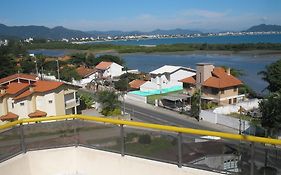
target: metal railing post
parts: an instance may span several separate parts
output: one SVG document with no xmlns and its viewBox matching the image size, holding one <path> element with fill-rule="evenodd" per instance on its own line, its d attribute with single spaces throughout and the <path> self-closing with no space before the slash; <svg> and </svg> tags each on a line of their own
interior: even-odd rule
<svg viewBox="0 0 281 175">
<path fill-rule="evenodd" d="M 77 147 L 78 145 L 79 136 L 77 130 L 78 124 L 78 120 L 77 119 L 73 118 L 74 124 L 74 138 L 76 138 L 74 142 L 74 146 Z"/>
<path fill-rule="evenodd" d="M 20 141 L 21 149 L 23 153 L 26 153 L 26 147 L 24 135 L 24 128 L 23 124 L 20 124 Z"/>
<path fill-rule="evenodd" d="M 254 142 L 251 142 L 250 147 L 251 151 L 250 149 L 251 154 L 251 158 L 250 162 L 251 160 L 250 165 L 250 175 L 254 175 L 254 163 L 255 159 L 254 161 L 254 156 L 255 150 L 254 152 L 255 147 L 254 146 Z"/>
<path fill-rule="evenodd" d="M 120 126 L 120 135 L 121 149 L 121 155 L 124 156 L 125 154 L 125 146 L 124 131 L 124 127 L 122 123 Z"/>
<path fill-rule="evenodd" d="M 182 166 L 182 133 L 179 132 L 178 135 L 178 167 L 181 168 Z"/>
</svg>

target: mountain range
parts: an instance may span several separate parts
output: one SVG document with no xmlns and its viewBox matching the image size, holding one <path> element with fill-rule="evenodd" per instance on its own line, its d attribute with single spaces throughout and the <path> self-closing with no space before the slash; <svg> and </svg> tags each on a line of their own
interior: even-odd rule
<svg viewBox="0 0 281 175">
<path fill-rule="evenodd" d="M 65 28 L 61 26 L 50 28 L 43 26 L 37 26 L 33 25 L 27 26 L 7 26 L 3 24 L 0 24 L 0 38 L 18 38 L 22 39 L 31 37 L 36 38 L 52 39 L 73 38 L 91 37 L 104 36 L 114 36 L 137 35 L 158 35 L 156 34 L 165 35 L 187 34 L 202 33 L 201 31 L 197 30 L 180 29 L 164 30 L 159 29 L 148 32 L 134 31 L 126 31 L 128 32 L 120 31 L 85 31 L 73 30 Z M 275 25 L 268 25 L 262 24 L 257 26 L 253 26 L 245 31 L 257 32 L 264 31 L 264 32 L 269 31 L 281 31 L 281 26 Z"/>
</svg>

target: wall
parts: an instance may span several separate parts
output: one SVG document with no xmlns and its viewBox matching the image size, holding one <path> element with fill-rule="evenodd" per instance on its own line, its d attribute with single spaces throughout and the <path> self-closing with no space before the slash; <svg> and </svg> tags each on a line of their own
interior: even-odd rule
<svg viewBox="0 0 281 175">
<path fill-rule="evenodd" d="M 232 128 L 238 130 L 239 130 L 239 126 L 240 124 L 239 119 L 228 116 L 223 115 L 214 113 L 211 111 L 201 110 L 200 117 L 203 120 L 212 123 L 221 125 Z M 242 131 L 247 130 L 250 126 L 250 122 L 244 120 L 240 120 L 242 121 Z"/>
<path fill-rule="evenodd" d="M 109 69 L 109 74 L 110 72 L 111 77 L 115 77 L 119 76 L 123 73 L 122 70 L 123 67 L 115 63 L 112 63 Z"/>
<path fill-rule="evenodd" d="M 213 112 L 215 113 L 222 114 L 229 114 L 235 112 L 237 113 L 241 105 L 244 109 L 248 110 L 255 109 L 253 108 L 258 108 L 260 100 L 258 99 L 252 99 L 250 100 L 238 103 L 233 105 L 229 105 L 216 108 Z"/>
<path fill-rule="evenodd" d="M 145 159 L 128 156 L 123 157 L 119 154 L 102 151 L 81 147 L 70 147 L 68 148 L 62 148 L 28 152 L 8 160 L 0 164 L 1 174 L 6 175 L 82 175 L 91 175 L 95 174 L 110 175 L 154 175 L 158 174 L 165 175 L 215 175 L 220 173 L 211 172 L 188 167 L 177 168 L 177 165 L 169 164 Z"/>
<path fill-rule="evenodd" d="M 125 99 L 126 99 L 139 102 L 146 103 L 147 103 L 147 97 L 134 94 L 132 94 L 128 93 L 125 97 Z"/>
<path fill-rule="evenodd" d="M 44 94 L 38 94 L 37 99 L 36 97 L 36 102 L 37 110 L 43 111 L 47 113 L 47 116 L 52 116 L 56 115 L 55 98 L 55 94 L 53 91 L 52 93 Z M 48 101 L 52 101 L 51 103 Z"/>
<path fill-rule="evenodd" d="M 18 115 L 19 117 L 19 119 L 26 118 L 28 118 L 28 114 L 30 114 L 32 112 L 30 106 L 32 105 L 31 101 L 31 97 L 28 97 L 24 99 L 19 101 L 14 102 L 14 100 L 12 98 L 8 98 L 7 103 L 8 101 L 8 111 Z M 14 107 L 13 109 L 12 105 L 13 101 L 14 103 Z M 20 104 L 23 103 L 23 105 Z"/>
</svg>

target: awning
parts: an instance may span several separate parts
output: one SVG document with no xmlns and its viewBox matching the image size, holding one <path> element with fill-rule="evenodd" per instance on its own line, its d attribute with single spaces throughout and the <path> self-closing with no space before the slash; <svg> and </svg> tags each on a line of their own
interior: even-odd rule
<svg viewBox="0 0 281 175">
<path fill-rule="evenodd" d="M 18 119 L 19 117 L 19 116 L 11 112 L 8 112 L 7 114 L 0 117 L 0 120 L 5 121 L 13 121 Z"/>
<path fill-rule="evenodd" d="M 47 115 L 47 113 L 43 111 L 37 110 L 34 112 L 27 115 L 31 118 L 42 117 L 46 117 Z"/>
<path fill-rule="evenodd" d="M 184 94 L 172 94 L 174 95 L 170 95 L 162 97 L 161 99 L 165 100 L 174 101 L 180 101 L 190 98 L 191 96 Z"/>
</svg>

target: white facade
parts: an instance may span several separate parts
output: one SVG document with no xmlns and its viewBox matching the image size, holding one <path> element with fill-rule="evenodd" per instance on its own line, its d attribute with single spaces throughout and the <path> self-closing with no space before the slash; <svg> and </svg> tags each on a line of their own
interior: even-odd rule
<svg viewBox="0 0 281 175">
<path fill-rule="evenodd" d="M 112 77 L 117 77 L 123 74 L 123 70 L 122 72 L 123 66 L 120 65 L 113 62 L 105 71 L 104 69 L 102 76 L 105 77 L 109 77 L 114 78 Z"/>
<path fill-rule="evenodd" d="M 88 83 L 90 83 L 98 77 L 98 73 L 94 73 L 89 76 L 80 80 L 74 80 L 71 82 L 75 85 L 76 85 L 80 86 L 84 88 Z"/>
<path fill-rule="evenodd" d="M 159 90 L 167 88 L 169 88 L 177 86 L 183 86 L 183 83 L 178 81 L 184 78 L 189 77 L 196 75 L 195 71 L 191 69 L 183 67 L 177 66 L 170 66 L 166 65 L 162 67 L 151 72 L 150 71 L 151 76 L 151 80 L 147 82 L 140 86 L 140 90 L 142 91 Z"/>
</svg>

